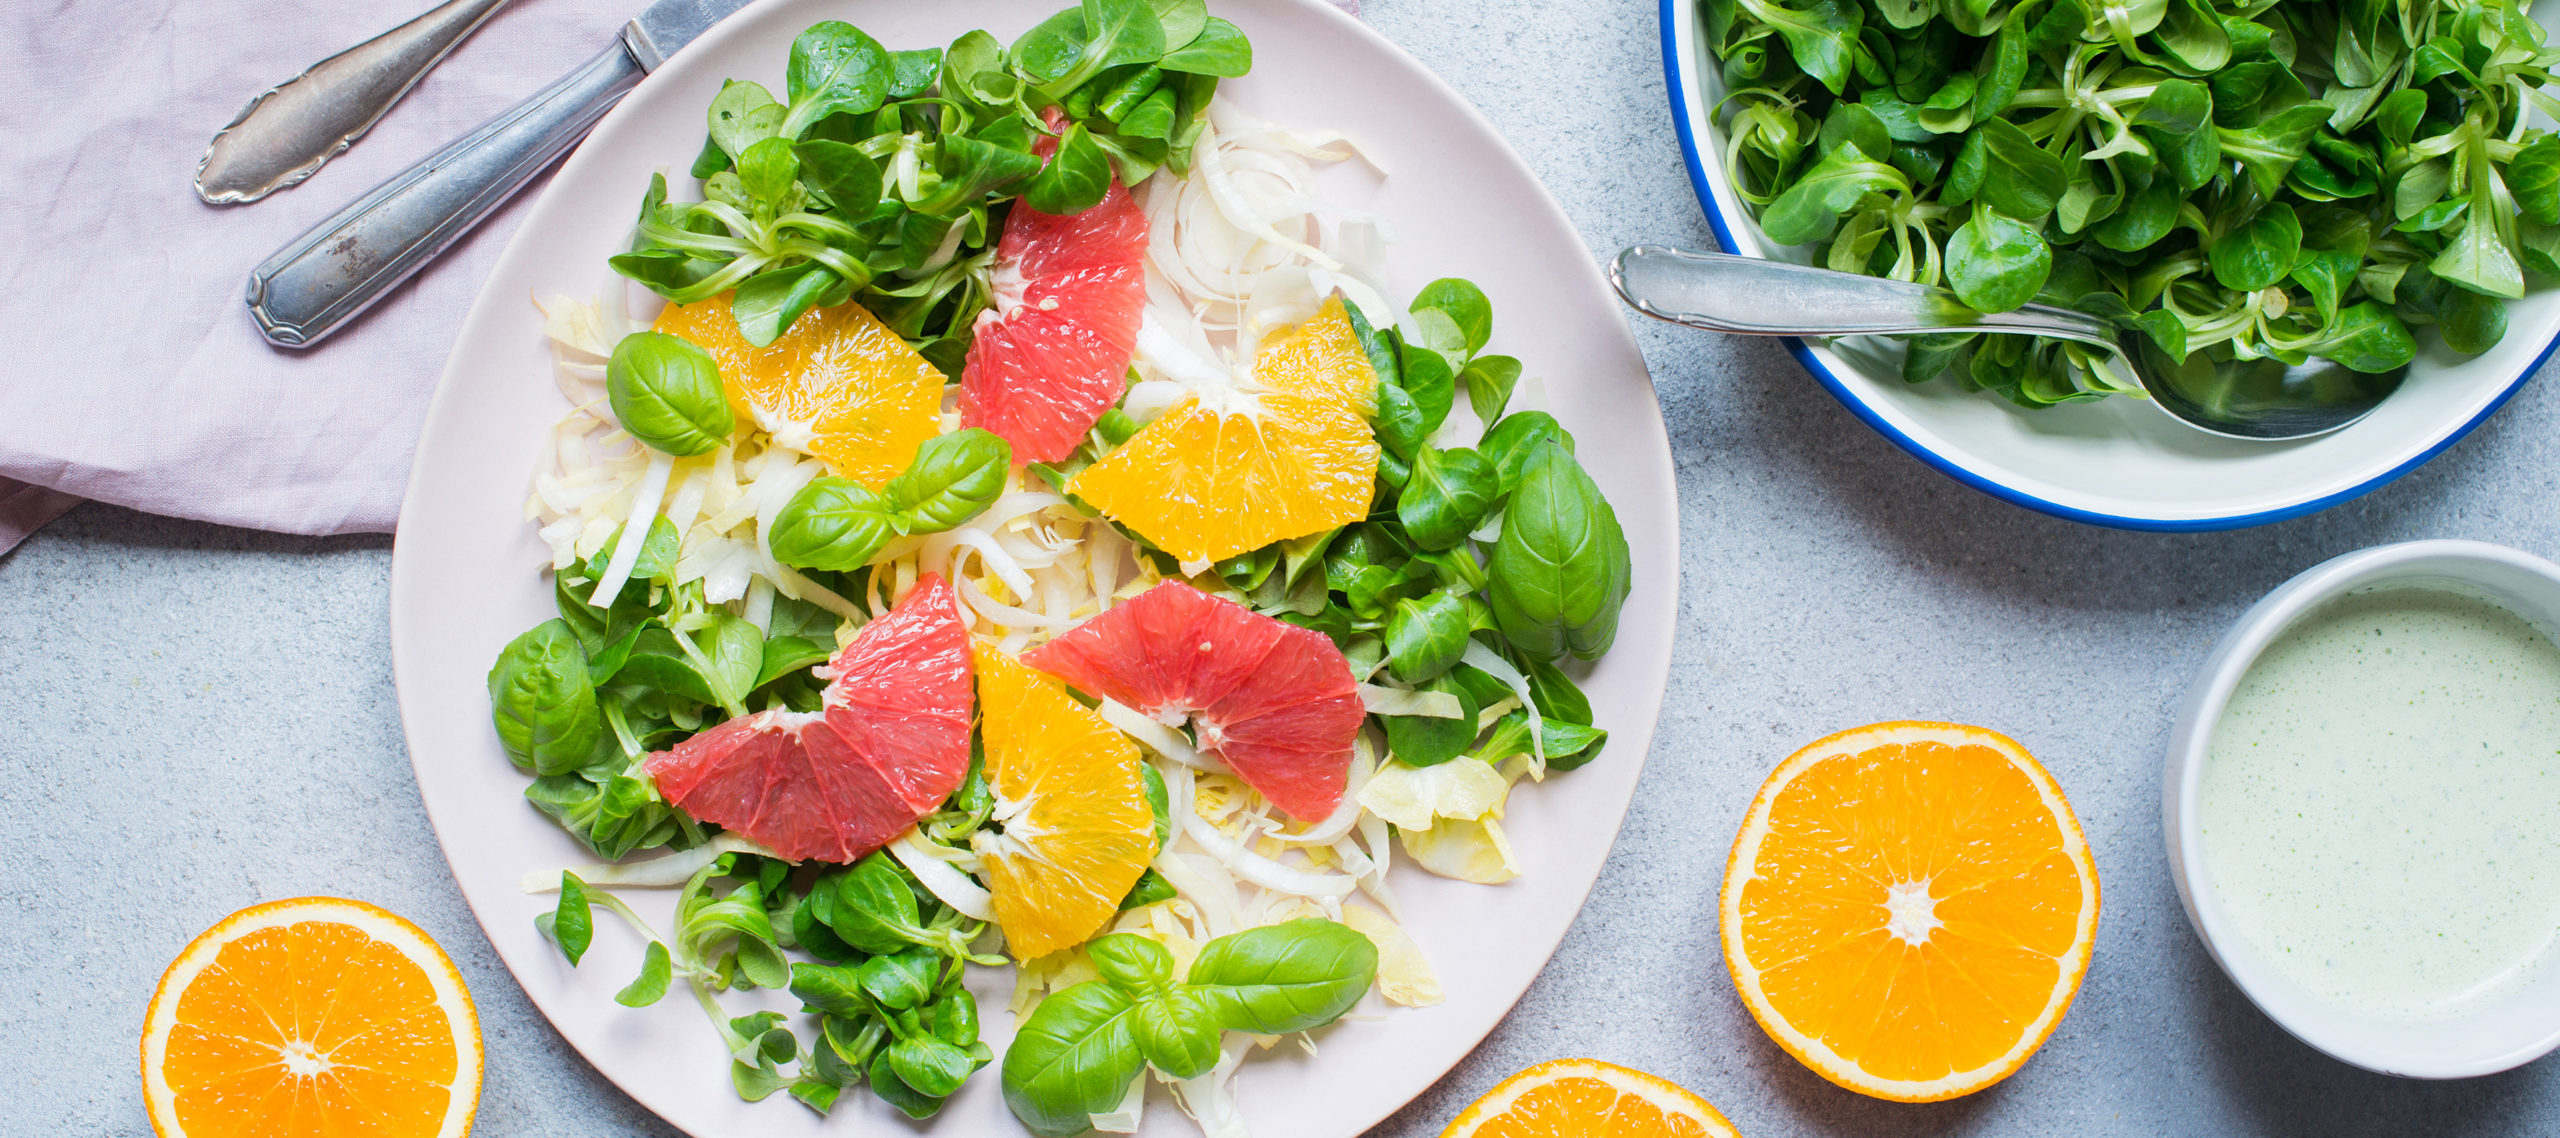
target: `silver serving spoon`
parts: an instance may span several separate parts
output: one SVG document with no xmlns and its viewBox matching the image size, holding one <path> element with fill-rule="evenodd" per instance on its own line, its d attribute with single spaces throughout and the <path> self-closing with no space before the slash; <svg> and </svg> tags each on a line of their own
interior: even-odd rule
<svg viewBox="0 0 2560 1138">
<path fill-rule="evenodd" d="M 2197 351 L 2183 363 L 2170 360 L 2144 333 L 2123 331 L 2101 317 L 2034 303 L 2009 312 L 1983 313 L 1965 306 L 1947 289 L 1749 257 L 1690 252 L 1658 246 L 1635 246 L 1622 251 L 1609 270 L 1610 281 L 1627 304 L 1650 317 L 1692 326 L 1745 335 L 1818 336 L 1975 332 L 2033 335 L 2068 340 L 2100 349 L 2139 383 L 2154 404 L 2186 426 L 2220 436 L 2259 441 L 2302 439 L 2337 430 L 2364 418 L 2399 386 L 2408 368 L 2380 374 L 2359 373 L 2316 357 L 2293 367 L 2276 360 L 2216 361 Z"/>
<path fill-rule="evenodd" d="M 505 4 L 507 0 L 450 0 L 404 24 L 314 65 L 301 74 L 251 99 L 225 128 L 214 136 L 196 171 L 193 188 L 205 202 L 216 204 L 245 204 L 301 182 L 363 135 L 450 51 Z"/>
</svg>

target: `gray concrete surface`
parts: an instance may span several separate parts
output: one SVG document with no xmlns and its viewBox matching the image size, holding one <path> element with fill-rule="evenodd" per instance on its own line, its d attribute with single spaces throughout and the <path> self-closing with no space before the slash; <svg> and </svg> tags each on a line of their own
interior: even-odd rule
<svg viewBox="0 0 2560 1138">
<path fill-rule="evenodd" d="M 1606 874 L 1547 972 L 1479 1052 L 1375 1133 L 1424 1136 L 1505 1073 L 1546 1058 L 1589 1054 L 1658 1071 L 1717 1101 L 1748 1135 L 2520 1135 L 2560 1133 L 2560 1067 L 2548 1061 L 2492 1078 L 2428 1085 L 2363 1074 L 2313 1053 L 2264 1020 L 2214 969 L 2187 928 L 2165 871 L 2157 824 L 2159 763 L 2174 699 L 2225 624 L 2270 586 L 2328 556 L 2383 541 L 2459 535 L 2560 555 L 2560 402 L 2546 379 L 2430 466 L 2375 494 L 2308 519 L 2241 533 L 2159 537 L 2086 528 L 2006 506 L 1942 478 L 1861 427 L 1775 347 L 1638 327 L 1670 417 L 1683 511 L 1681 638 L 1658 743 Z M 145 1136 L 132 1048 L 159 969 L 197 930 L 246 903 L 318 891 L 364 897 L 410 915 L 455 953 L 477 997 L 490 1048 L 479 1135 L 671 1134 L 570 1053 L 501 969 L 459 899 L 419 807 L 398 732 L 385 633 L 388 539 L 309 540 L 230 531 L 84 506 L 0 564 L 0 1134 Z M 1884 1104 L 1832 1088 L 1768 1043 L 1736 1001 L 1716 948 L 1713 898 L 1733 829 L 1765 769 L 1799 744 L 1843 726 L 1911 715 L 1983 723 L 2016 735 L 2046 760 L 2081 811 L 2107 890 L 2098 951 L 2080 1001 L 2040 1055 L 2012 1080 L 1966 1100 L 1929 1106 Z M 1481 105 L 1565 203 L 1596 255 L 1639 240 L 1709 244 L 1668 127 L 1651 4 L 1368 2 L 1368 16 Z"/>
</svg>

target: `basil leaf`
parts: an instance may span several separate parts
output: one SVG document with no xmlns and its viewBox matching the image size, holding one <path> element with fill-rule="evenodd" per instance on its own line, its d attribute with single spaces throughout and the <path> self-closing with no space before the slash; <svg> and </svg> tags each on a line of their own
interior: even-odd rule
<svg viewBox="0 0 2560 1138">
<path fill-rule="evenodd" d="M 1488 599 L 1503 637 L 1531 658 L 1552 659 L 1568 652 L 1587 659 L 1607 651 L 1629 588 L 1630 556 L 1619 523 L 1596 485 L 1560 444 L 1543 441 L 1532 450 L 1505 513 L 1503 530 L 1488 564 Z"/>
<path fill-rule="evenodd" d="M 1192 1078 L 1210 1071 L 1220 1060 L 1221 1024 L 1206 1002 L 1188 992 L 1176 991 L 1136 1001 L 1130 1019 L 1132 1040 L 1146 1061 L 1173 1078 Z"/>
<path fill-rule="evenodd" d="M 1169 982 L 1174 966 L 1174 960 L 1169 951 L 1152 939 L 1132 933 L 1115 933 L 1096 938 L 1087 944 L 1087 955 L 1101 977 L 1135 995 L 1160 988 Z"/>
<path fill-rule="evenodd" d="M 883 490 L 894 528 L 903 533 L 929 533 L 950 530 L 975 517 L 1003 493 L 1010 466 L 1011 450 L 1003 439 L 981 428 L 969 428 L 925 440 L 908 469 L 888 482 Z"/>
<path fill-rule="evenodd" d="M 580 768 L 591 760 L 603 739 L 603 724 L 585 652 L 566 623 L 556 618 L 539 624 L 514 639 L 501 653 L 486 678 L 494 724 L 503 748 L 518 766 L 542 775 L 560 774 Z"/>
<path fill-rule="evenodd" d="M 1378 958 L 1377 948 L 1367 937 L 1339 923 L 1319 918 L 1304 918 L 1251 929 L 1215 939 L 1201 949 L 1188 974 L 1190 989 L 1224 1028 L 1274 1036 L 1330 1024 L 1351 1008 L 1373 982 Z"/>
<path fill-rule="evenodd" d="M 626 335 L 616 346 L 608 363 L 607 390 L 616 420 L 637 439 L 655 449 L 681 457 L 706 453 L 724 444 L 736 423 L 724 392 L 718 366 L 704 350 L 679 337 L 649 330 Z"/>
<path fill-rule="evenodd" d="M 1517 487 L 1528 457 L 1538 443 L 1551 440 L 1559 442 L 1570 452 L 1573 446 L 1573 439 L 1550 414 L 1542 411 L 1527 411 L 1506 416 L 1492 426 L 1481 440 L 1479 451 L 1496 469 L 1498 487 L 1497 496 L 1507 499 Z"/>
<path fill-rule="evenodd" d="M 862 568 L 899 531 L 895 508 L 881 495 L 852 480 L 822 475 L 797 492 L 776 516 L 766 541 L 776 559 L 791 566 L 841 572 Z"/>
<path fill-rule="evenodd" d="M 1178 894 L 1170 882 L 1151 867 L 1143 872 L 1138 881 L 1117 905 L 1118 911 L 1128 911 L 1175 898 Z"/>
<path fill-rule="evenodd" d="M 1114 1109 L 1147 1062 L 1134 1041 L 1132 996 L 1111 983 L 1099 980 L 1078 984 L 1046 997 L 1023 1020 L 1001 1063 L 999 1083 L 1008 1106 L 1025 1127 L 1044 1138 L 1064 1138 L 1090 1130 L 1092 1115 Z"/>
</svg>

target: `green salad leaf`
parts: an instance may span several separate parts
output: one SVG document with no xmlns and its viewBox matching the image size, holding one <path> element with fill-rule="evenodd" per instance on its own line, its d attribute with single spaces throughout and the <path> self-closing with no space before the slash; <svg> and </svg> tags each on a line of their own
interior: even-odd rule
<svg viewBox="0 0 2560 1138">
<path fill-rule="evenodd" d="M 2559 268 L 2560 139 L 2528 121 L 2560 56 L 2521 5 L 2454 0 L 2275 4 L 2260 0 L 2154 0 L 2112 8 L 2068 0 L 1820 0 L 1706 0 L 1701 22 L 1730 94 L 1719 107 L 1737 190 L 1772 241 L 1811 245 L 1830 268 L 1950 287 L 1966 305 L 1991 313 L 2038 302 L 2083 310 L 2146 336 L 2174 361 L 2329 358 L 2359 371 L 2405 367 L 2418 329 L 2431 325 L 2454 351 L 2483 351 L 2504 333 L 2503 304 Z M 2005 336 L 1928 336 L 1909 339 L 1903 375 L 1914 383 L 1946 376 L 2035 408 L 2129 389 L 2078 345 Z"/>
</svg>

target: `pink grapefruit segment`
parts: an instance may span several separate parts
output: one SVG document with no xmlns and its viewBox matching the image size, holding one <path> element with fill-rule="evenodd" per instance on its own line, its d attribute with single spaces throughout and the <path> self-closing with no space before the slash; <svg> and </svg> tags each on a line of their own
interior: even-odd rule
<svg viewBox="0 0 2560 1138">
<path fill-rule="evenodd" d="M 949 584 L 928 573 L 891 612 L 870 624 L 831 661 L 832 676 L 819 713 L 768 711 L 735 718 L 648 758 L 647 767 L 665 798 L 695 817 L 745 835 L 788 859 L 851 863 L 888 842 L 948 798 L 966 775 L 974 691 L 970 644 Z"/>
<path fill-rule="evenodd" d="M 1178 582 L 1166 582 L 1023 655 L 1023 661 L 1089 694 L 1110 699 L 1168 723 L 1189 717 L 1202 748 L 1219 756 L 1248 784 L 1293 818 L 1312 821 L 1329 816 L 1340 803 L 1353 747 L 1365 710 L 1347 660 L 1324 634 L 1281 622 Z"/>
<path fill-rule="evenodd" d="M 1049 215 L 1016 201 L 1000 238 L 994 272 L 995 305 L 980 316 L 963 371 L 959 404 L 964 425 L 988 429 L 1011 443 L 1015 463 L 1052 462 L 1067 456 L 1123 393 L 1145 302 L 1144 261 L 1148 236 L 1147 216 L 1115 179 L 1100 204 L 1074 215 Z"/>
</svg>

